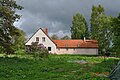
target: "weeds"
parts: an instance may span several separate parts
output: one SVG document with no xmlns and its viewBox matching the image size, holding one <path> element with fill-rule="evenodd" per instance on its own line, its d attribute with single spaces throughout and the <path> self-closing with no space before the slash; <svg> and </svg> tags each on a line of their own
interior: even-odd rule
<svg viewBox="0 0 120 80">
<path fill-rule="evenodd" d="M 41 60 L 34 60 L 33 56 L 25 54 L 19 54 L 15 55 L 11 55 L 7 57 L 3 57 L 3 55 L 0 55 L 0 65 L 1 63 L 0 70 L 0 80 L 109 80 L 107 77 L 106 79 L 104 75 L 108 75 L 112 69 L 112 66 L 117 64 L 117 63 L 120 59 L 113 58 L 109 58 L 105 61 L 102 60 L 104 59 L 96 56 L 86 57 L 88 56 L 72 55 L 50 55 L 48 56 L 50 57 L 43 61 Z M 87 64 L 83 64 L 72 62 L 67 62 L 72 60 L 84 60 L 88 62 Z"/>
</svg>

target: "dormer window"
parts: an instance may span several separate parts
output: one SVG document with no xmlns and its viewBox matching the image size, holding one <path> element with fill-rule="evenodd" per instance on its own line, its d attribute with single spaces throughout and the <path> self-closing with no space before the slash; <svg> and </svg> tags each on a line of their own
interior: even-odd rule
<svg viewBox="0 0 120 80">
<path fill-rule="evenodd" d="M 36 37 L 36 42 L 39 42 L 39 37 Z"/>
<path fill-rule="evenodd" d="M 68 47 L 68 44 L 64 45 L 67 47 Z"/>
<path fill-rule="evenodd" d="M 78 47 L 80 47 L 80 44 L 78 44 Z"/>
<path fill-rule="evenodd" d="M 45 42 L 45 37 L 42 37 L 42 42 Z"/>
</svg>

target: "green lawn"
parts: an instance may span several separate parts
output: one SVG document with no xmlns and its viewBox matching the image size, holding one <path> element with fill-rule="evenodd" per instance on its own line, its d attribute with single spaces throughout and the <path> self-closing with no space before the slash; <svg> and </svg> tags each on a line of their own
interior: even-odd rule
<svg viewBox="0 0 120 80">
<path fill-rule="evenodd" d="M 109 58 L 104 61 L 104 59 L 99 57 L 86 56 L 74 55 L 49 55 L 49 59 L 44 60 L 40 60 L 34 59 L 31 55 L 27 55 L 23 54 L 25 55 L 11 55 L 7 57 L 5 57 L 2 55 L 0 55 L 0 80 L 109 80 L 109 79 L 98 75 L 108 75 L 111 70 L 117 63 L 120 59 L 113 58 Z M 81 61 L 79 60 L 84 60 L 88 62 L 86 64 L 82 64 L 78 62 L 74 62 L 77 61 Z"/>
</svg>

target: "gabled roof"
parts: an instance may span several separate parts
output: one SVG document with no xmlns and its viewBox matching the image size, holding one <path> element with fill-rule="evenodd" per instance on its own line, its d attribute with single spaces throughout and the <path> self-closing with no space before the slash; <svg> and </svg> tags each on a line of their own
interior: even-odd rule
<svg viewBox="0 0 120 80">
<path fill-rule="evenodd" d="M 40 28 L 28 39 L 26 43 L 28 43 L 29 40 L 38 32 Z M 25 43 L 25 45 L 26 45 L 26 44 Z"/>
<path fill-rule="evenodd" d="M 57 48 L 98 48 L 98 42 L 95 40 L 84 40 L 86 41 L 82 40 L 52 40 L 57 44 Z"/>
<path fill-rule="evenodd" d="M 40 30 L 52 41 L 56 46 L 56 44 L 48 35 L 42 28 L 39 28 L 28 40 L 26 43 L 39 31 Z"/>
</svg>

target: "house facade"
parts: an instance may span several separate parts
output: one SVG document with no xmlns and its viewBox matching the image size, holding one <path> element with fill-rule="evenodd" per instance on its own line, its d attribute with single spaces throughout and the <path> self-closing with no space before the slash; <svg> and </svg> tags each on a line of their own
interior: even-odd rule
<svg viewBox="0 0 120 80">
<path fill-rule="evenodd" d="M 49 53 L 58 54 L 75 54 L 90 55 L 98 55 L 98 42 L 95 40 L 52 40 L 48 35 L 48 29 L 43 30 L 42 28 L 41 28 L 37 30 L 30 38 L 26 43 L 25 45 L 28 46 L 30 46 L 32 42 L 38 42 L 39 44 L 43 44 L 45 47 L 46 48 L 49 50 Z"/>
</svg>

